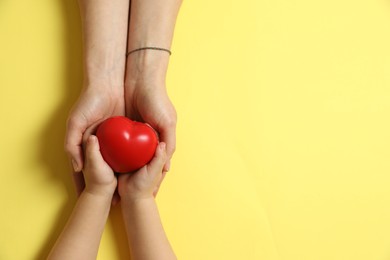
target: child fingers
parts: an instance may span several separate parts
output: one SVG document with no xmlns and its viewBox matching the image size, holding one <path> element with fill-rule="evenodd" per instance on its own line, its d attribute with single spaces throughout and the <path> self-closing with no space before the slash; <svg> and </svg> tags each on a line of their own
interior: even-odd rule
<svg viewBox="0 0 390 260">
<path fill-rule="evenodd" d="M 99 143 L 97 137 L 93 135 L 90 135 L 87 140 L 86 151 L 86 156 L 88 161 L 92 162 L 96 162 L 100 160 L 101 158 Z"/>
<path fill-rule="evenodd" d="M 148 166 L 148 171 L 150 171 L 154 173 L 161 173 L 163 167 L 167 160 L 166 144 L 164 142 L 160 142 L 158 146 L 157 147 L 154 157 Z"/>
<path fill-rule="evenodd" d="M 164 180 L 165 177 L 167 173 L 165 170 L 165 168 L 162 173 L 161 180 L 160 178 L 159 182 L 156 187 L 153 193 L 153 196 L 156 197 L 157 195 L 163 180 Z"/>
<path fill-rule="evenodd" d="M 168 158 L 167 153 L 167 146 L 165 142 L 160 142 L 156 150 L 155 156 L 157 159 L 159 166 L 159 167 L 163 167 L 163 166 L 167 161 Z"/>
</svg>

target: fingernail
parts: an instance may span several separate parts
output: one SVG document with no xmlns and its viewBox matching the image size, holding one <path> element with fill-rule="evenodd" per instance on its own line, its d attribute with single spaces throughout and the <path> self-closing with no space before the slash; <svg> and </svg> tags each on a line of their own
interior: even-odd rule
<svg viewBox="0 0 390 260">
<path fill-rule="evenodd" d="M 71 160 L 74 171 L 76 172 L 80 171 L 78 170 L 78 166 L 77 162 L 73 159 Z"/>
<path fill-rule="evenodd" d="M 93 142 L 97 141 L 96 140 L 96 136 L 92 135 L 90 137 L 90 141 Z"/>
<path fill-rule="evenodd" d="M 166 144 L 165 143 L 161 143 L 160 148 L 163 150 L 167 149 L 166 148 Z"/>
</svg>

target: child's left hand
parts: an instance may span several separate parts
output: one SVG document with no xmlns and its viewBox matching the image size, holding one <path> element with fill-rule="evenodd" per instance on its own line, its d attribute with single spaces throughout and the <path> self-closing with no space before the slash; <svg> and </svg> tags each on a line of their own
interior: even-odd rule
<svg viewBox="0 0 390 260">
<path fill-rule="evenodd" d="M 168 158 L 166 150 L 166 144 L 162 141 L 158 146 L 155 153 L 154 158 L 146 165 L 140 169 L 136 171 L 131 174 L 122 174 L 118 176 L 118 192 L 121 198 L 121 201 L 129 201 L 143 199 L 152 198 L 156 197 L 157 192 L 162 181 L 166 173 L 163 168 L 166 163 Z"/>
<path fill-rule="evenodd" d="M 114 174 L 113 170 L 110 167 L 104 160 L 101 154 L 98 140 L 96 136 L 93 135 L 89 136 L 86 144 L 85 153 L 85 166 L 83 171 L 85 180 L 85 191 L 97 195 L 110 196 L 112 197 L 114 193 L 117 186 L 117 179 Z"/>
</svg>

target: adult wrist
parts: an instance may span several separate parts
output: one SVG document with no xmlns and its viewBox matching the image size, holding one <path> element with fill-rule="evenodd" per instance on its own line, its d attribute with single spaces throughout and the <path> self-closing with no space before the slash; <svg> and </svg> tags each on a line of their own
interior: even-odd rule
<svg viewBox="0 0 390 260">
<path fill-rule="evenodd" d="M 125 86 L 134 86 L 139 85 L 140 82 L 146 82 L 150 84 L 159 85 L 165 84 L 165 80 L 168 66 L 169 62 L 169 53 L 164 51 L 158 50 L 147 49 L 145 50 L 141 50 L 130 54 L 127 58 L 126 65 Z"/>
<path fill-rule="evenodd" d="M 85 61 L 84 70 L 84 85 L 91 86 L 93 87 L 104 84 L 105 86 L 116 87 L 123 87 L 123 82 L 125 70 L 125 65 L 126 59 L 122 53 L 121 57 L 113 58 L 108 58 L 98 57 Z"/>
<path fill-rule="evenodd" d="M 100 94 L 109 95 L 114 98 L 123 98 L 124 88 L 124 83 L 122 78 L 122 82 L 116 82 L 111 80 L 103 79 L 95 79 L 91 81 L 87 79 L 84 80 L 83 88 L 86 92 L 90 91 L 93 93 Z"/>
<path fill-rule="evenodd" d="M 96 73 L 89 72 L 91 73 L 86 73 L 84 77 L 84 87 L 88 89 L 100 89 L 101 91 L 108 90 L 122 89 L 124 85 L 123 81 L 124 77 L 123 72 L 120 77 L 120 75 L 111 74 L 104 72 L 100 73 L 94 72 Z"/>
</svg>

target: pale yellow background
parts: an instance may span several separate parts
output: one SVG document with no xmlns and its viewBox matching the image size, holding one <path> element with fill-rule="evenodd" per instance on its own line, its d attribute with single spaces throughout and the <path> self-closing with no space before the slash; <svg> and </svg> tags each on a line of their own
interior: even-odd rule
<svg viewBox="0 0 390 260">
<path fill-rule="evenodd" d="M 167 83 L 170 95 L 177 109 L 179 117 L 177 140 L 178 144 L 172 168 L 159 194 L 158 203 L 166 231 L 179 258 L 185 260 L 278 260 L 389 260 L 390 254 L 390 2 L 385 0 L 260 0 L 232 1 L 184 0 L 177 23 Z M 0 260 L 44 259 L 67 219 L 75 202 L 67 161 L 62 146 L 67 113 L 79 94 L 82 81 L 81 62 L 82 58 L 80 21 L 77 2 L 73 0 L 0 0 Z M 102 240 L 98 259 L 126 259 L 128 255 L 119 208 L 114 208 Z"/>
</svg>

